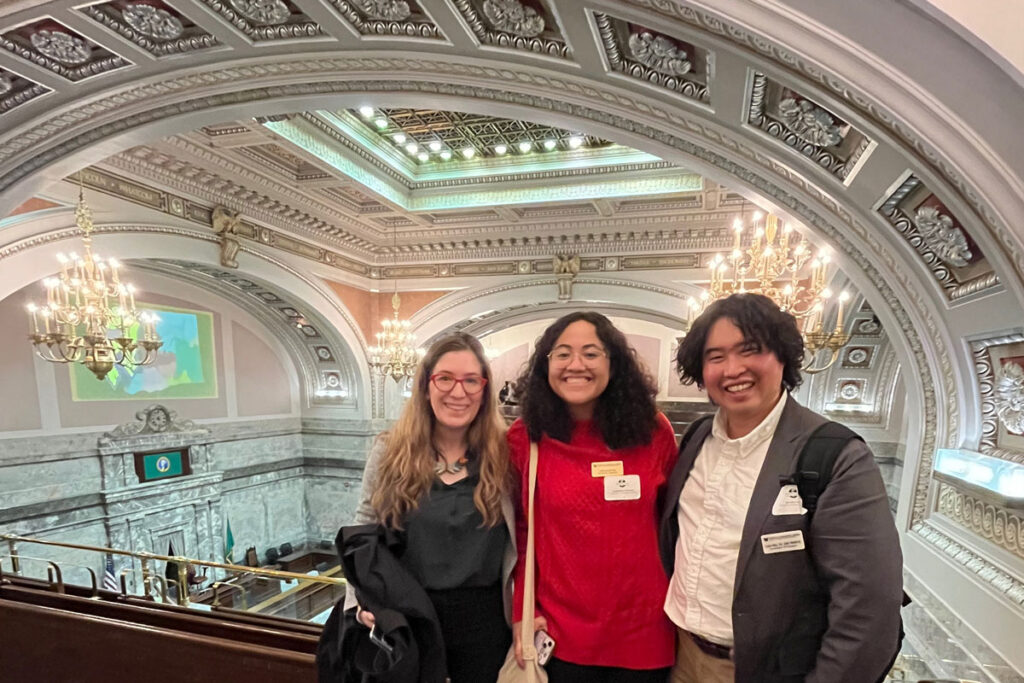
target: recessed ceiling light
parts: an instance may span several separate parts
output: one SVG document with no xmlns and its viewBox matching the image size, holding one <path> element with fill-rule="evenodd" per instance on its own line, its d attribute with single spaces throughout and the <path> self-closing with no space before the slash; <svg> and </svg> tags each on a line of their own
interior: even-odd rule
<svg viewBox="0 0 1024 683">
<path fill-rule="evenodd" d="M 359 108 L 360 114 L 365 118 L 369 119 L 369 118 L 373 117 L 375 112 L 373 108 L 368 106 L 363 106 Z"/>
<path fill-rule="evenodd" d="M 507 146 L 503 144 L 499 144 L 494 147 L 494 150 L 497 155 L 504 155 L 507 151 Z"/>
<path fill-rule="evenodd" d="M 429 158 L 429 154 L 425 152 L 422 152 L 417 155 L 418 160 L 422 162 L 426 162 Z"/>
<path fill-rule="evenodd" d="M 388 120 L 384 117 L 380 117 L 375 119 L 374 123 L 378 129 L 383 129 L 387 128 L 388 124 Z"/>
<path fill-rule="evenodd" d="M 419 148 L 415 142 L 410 142 L 404 146 L 406 150 L 411 156 L 417 153 Z"/>
<path fill-rule="evenodd" d="M 445 150 L 439 153 L 442 160 L 447 161 L 451 159 L 452 158 L 452 154 L 449 150 Z"/>
<path fill-rule="evenodd" d="M 552 139 L 548 139 L 543 142 L 543 146 L 545 150 L 549 151 L 553 150 L 556 146 L 556 141 Z"/>
<path fill-rule="evenodd" d="M 528 141 L 523 141 L 518 144 L 519 150 L 523 153 L 529 152 L 532 147 L 532 142 Z"/>
<path fill-rule="evenodd" d="M 568 140 L 568 144 L 571 149 L 576 149 L 583 145 L 583 138 L 580 136 L 571 136 Z"/>
<path fill-rule="evenodd" d="M 475 149 L 471 147 L 468 147 L 461 150 L 463 157 L 468 160 L 472 158 L 475 154 Z"/>
<path fill-rule="evenodd" d="M 396 144 L 400 145 L 406 143 L 407 137 L 402 133 L 398 133 L 394 135 L 393 134 L 392 138 Z"/>
<path fill-rule="evenodd" d="M 442 146 L 440 142 L 435 140 L 436 141 L 431 141 L 428 145 L 431 151 L 435 152 L 439 152 Z"/>
</svg>

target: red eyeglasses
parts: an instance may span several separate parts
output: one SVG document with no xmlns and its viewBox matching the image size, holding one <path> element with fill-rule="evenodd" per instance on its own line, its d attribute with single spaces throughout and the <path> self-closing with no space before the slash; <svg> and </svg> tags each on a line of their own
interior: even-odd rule
<svg viewBox="0 0 1024 683">
<path fill-rule="evenodd" d="M 449 374 L 443 373 L 432 374 L 429 379 L 438 390 L 445 393 L 452 391 L 457 384 L 461 384 L 464 392 L 468 395 L 474 395 L 479 393 L 483 390 L 487 383 L 487 379 L 481 376 L 472 375 L 459 379 Z"/>
</svg>

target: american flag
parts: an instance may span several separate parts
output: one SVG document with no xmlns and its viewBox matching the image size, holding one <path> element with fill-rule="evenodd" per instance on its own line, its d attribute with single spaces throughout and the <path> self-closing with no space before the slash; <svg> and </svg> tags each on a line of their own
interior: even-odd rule
<svg viewBox="0 0 1024 683">
<path fill-rule="evenodd" d="M 116 591 L 120 590 L 114 568 L 112 556 L 107 554 L 102 584 L 103 588 L 107 590 Z"/>
</svg>

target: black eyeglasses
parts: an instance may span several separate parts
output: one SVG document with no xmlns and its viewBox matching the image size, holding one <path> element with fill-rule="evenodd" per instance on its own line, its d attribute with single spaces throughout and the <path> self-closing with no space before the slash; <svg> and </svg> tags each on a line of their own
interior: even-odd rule
<svg viewBox="0 0 1024 683">
<path fill-rule="evenodd" d="M 454 390 L 456 384 L 461 384 L 464 392 L 468 395 L 474 395 L 479 393 L 483 390 L 487 383 L 487 379 L 481 376 L 471 375 L 460 379 L 445 373 L 438 373 L 430 376 L 431 383 L 440 391 L 446 393 Z"/>
</svg>

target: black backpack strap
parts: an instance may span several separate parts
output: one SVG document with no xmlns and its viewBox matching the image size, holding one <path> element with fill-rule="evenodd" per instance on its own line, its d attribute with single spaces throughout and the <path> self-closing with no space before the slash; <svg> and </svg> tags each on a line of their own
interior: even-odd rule
<svg viewBox="0 0 1024 683">
<path fill-rule="evenodd" d="M 678 452 L 682 454 L 688 444 L 696 434 L 700 431 L 702 426 L 709 422 L 714 416 L 714 414 L 706 414 L 693 421 L 688 427 L 681 439 Z M 706 439 L 706 433 L 704 435 Z"/>
<path fill-rule="evenodd" d="M 816 509 L 818 500 L 831 478 L 835 463 L 839 454 L 851 439 L 863 440 L 860 436 L 850 429 L 836 422 L 826 422 L 812 432 L 800 454 L 794 476 L 803 505 L 809 515 L 813 515 Z"/>
</svg>

